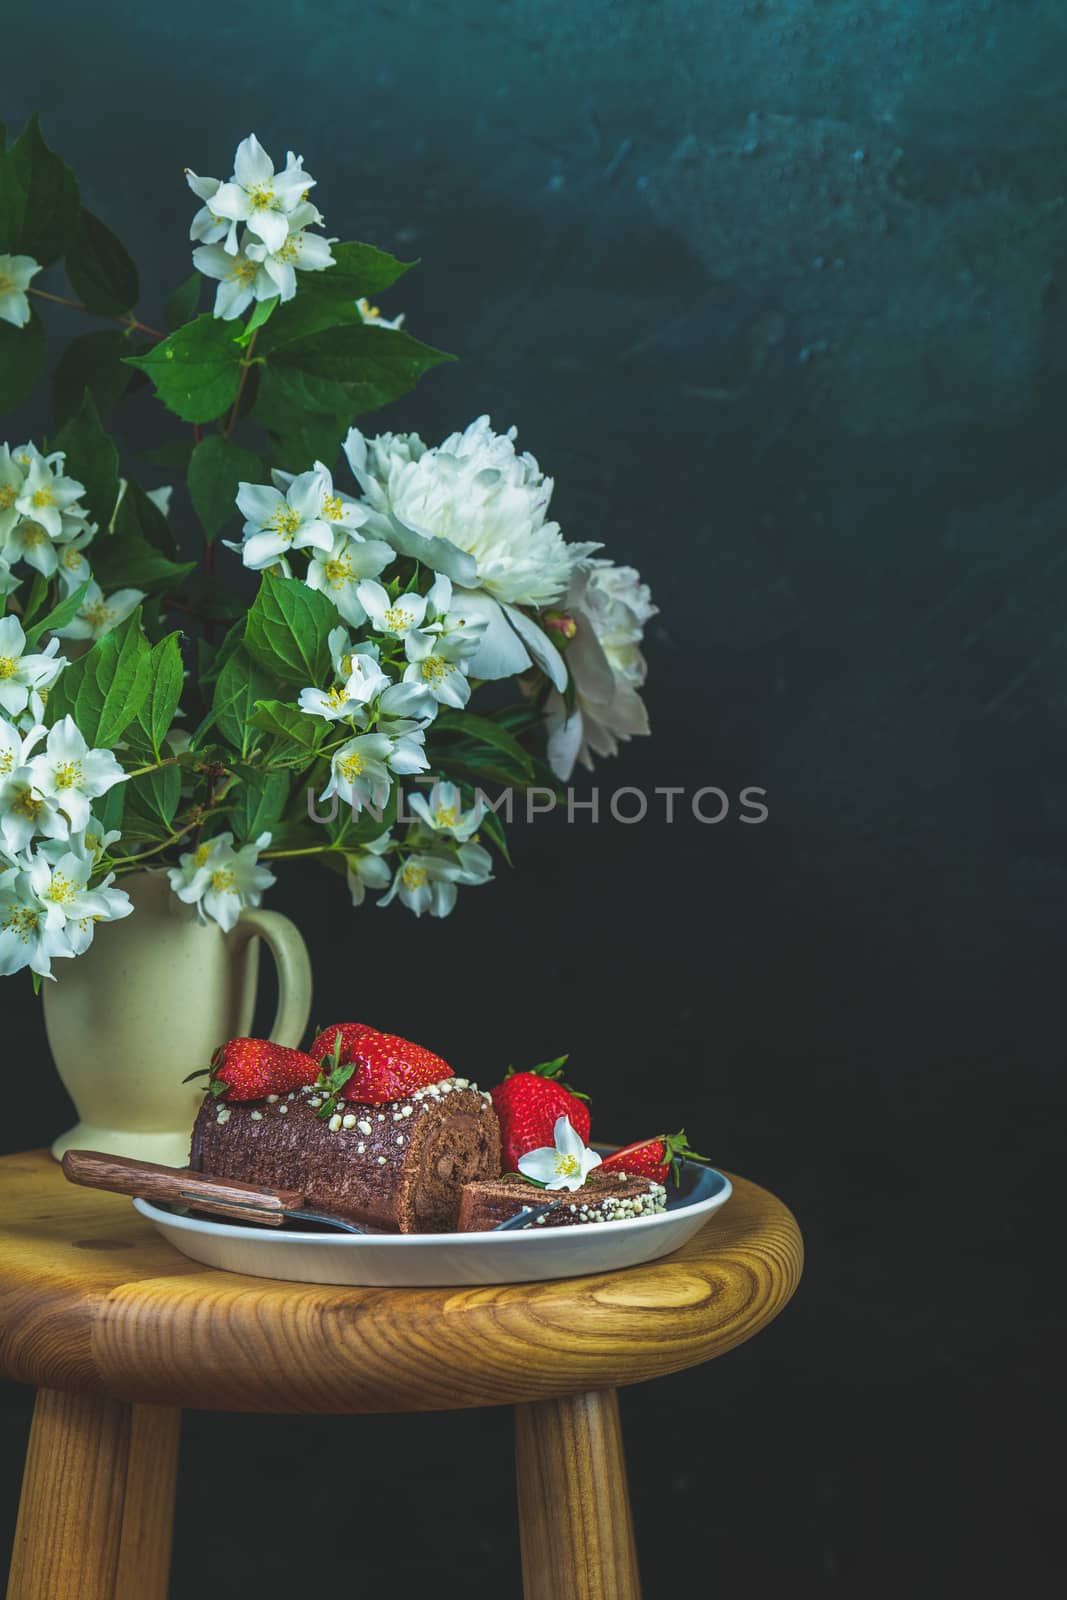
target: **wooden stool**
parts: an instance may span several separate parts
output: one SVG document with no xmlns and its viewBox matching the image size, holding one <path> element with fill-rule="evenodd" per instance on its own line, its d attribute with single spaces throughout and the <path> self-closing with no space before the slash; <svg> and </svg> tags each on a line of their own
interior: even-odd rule
<svg viewBox="0 0 1067 1600">
<path fill-rule="evenodd" d="M 0 1158 L 0 1374 L 38 1386 L 7 1600 L 162 1600 L 166 1596 L 181 1408 L 329 1414 L 436 1410 L 514 1404 L 519 1512 L 525 1600 L 638 1600 L 640 1592 L 615 1389 L 707 1361 L 754 1335 L 787 1303 L 800 1277 L 803 1244 L 792 1214 L 773 1195 L 738 1177 L 732 1199 L 687 1246 L 665 1260 L 619 1272 L 570 1280 L 468 1289 L 364 1289 L 305 1285 L 232 1275 L 194 1263 L 173 1250 L 123 1197 L 69 1186 L 47 1152 Z"/>
</svg>

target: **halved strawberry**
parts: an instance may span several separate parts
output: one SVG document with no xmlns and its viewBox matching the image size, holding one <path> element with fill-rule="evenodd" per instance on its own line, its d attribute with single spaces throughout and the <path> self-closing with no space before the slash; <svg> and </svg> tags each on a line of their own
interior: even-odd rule
<svg viewBox="0 0 1067 1600">
<path fill-rule="evenodd" d="M 600 1170 L 607 1172 L 624 1171 L 633 1175 L 639 1175 L 663 1183 L 670 1172 L 676 1184 L 680 1181 L 681 1162 L 687 1159 L 704 1161 L 708 1159 L 689 1148 L 684 1129 L 673 1135 L 661 1135 L 629 1145 L 604 1158 Z"/>
<path fill-rule="evenodd" d="M 270 1094 L 283 1094 L 315 1082 L 319 1073 L 319 1063 L 309 1054 L 260 1039 L 238 1037 L 227 1042 L 214 1053 L 210 1067 L 189 1075 L 185 1081 L 208 1074 L 210 1091 L 215 1097 L 237 1102 L 261 1099 Z"/>
<path fill-rule="evenodd" d="M 516 1072 L 510 1067 L 504 1080 L 491 1090 L 492 1102 L 500 1123 L 502 1142 L 502 1162 L 504 1172 L 517 1170 L 519 1157 L 531 1150 L 554 1146 L 554 1124 L 560 1116 L 567 1116 L 584 1144 L 589 1142 L 590 1115 L 585 1096 L 561 1080 L 562 1069 L 568 1057 L 564 1055 L 551 1062 L 542 1063 L 526 1071 Z"/>
</svg>

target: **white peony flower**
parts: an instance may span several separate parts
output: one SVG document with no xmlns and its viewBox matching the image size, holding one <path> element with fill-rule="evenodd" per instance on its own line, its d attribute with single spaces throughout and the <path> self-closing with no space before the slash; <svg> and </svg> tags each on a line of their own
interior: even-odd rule
<svg viewBox="0 0 1067 1600">
<path fill-rule="evenodd" d="M 314 547 L 329 553 L 334 545 L 334 530 L 322 519 L 323 477 L 317 469 L 290 479 L 283 494 L 280 488 L 241 482 L 236 499 L 238 508 L 246 518 L 243 543 L 223 542 L 241 554 L 245 566 L 257 571 L 272 566 L 291 549 Z"/>
<path fill-rule="evenodd" d="M 392 319 L 385 318 L 379 308 L 371 305 L 364 296 L 356 301 L 356 307 L 364 324 L 392 331 L 400 330 L 405 320 L 405 313 L 401 313 Z"/>
<path fill-rule="evenodd" d="M 29 870 L 22 866 L 14 866 L 0 872 L 0 976 L 10 976 L 27 967 L 43 978 L 52 978 L 51 961 L 59 957 L 69 957 L 73 953 L 65 925 L 49 924 L 47 910 L 35 894 Z"/>
<path fill-rule="evenodd" d="M 232 833 L 226 832 L 179 857 L 179 866 L 168 871 L 170 885 L 177 898 L 186 904 L 195 905 L 201 920 L 214 919 L 227 933 L 234 927 L 243 908 L 260 904 L 263 891 L 273 886 L 277 878 L 270 869 L 258 864 L 258 856 L 271 842 L 271 833 L 265 832 L 254 841 L 235 850 Z"/>
<path fill-rule="evenodd" d="M 636 689 L 644 682 L 646 667 L 639 647 L 645 619 L 656 613 L 648 591 L 632 568 L 616 568 L 606 561 L 587 564 L 575 575 L 565 600 L 565 610 L 574 625 L 566 661 L 576 692 L 570 710 L 559 693 L 552 693 L 546 703 L 549 762 L 557 776 L 567 782 L 577 761 L 592 770 L 594 755 L 606 757 L 617 755 L 618 743 L 650 732 L 647 711 Z"/>
<path fill-rule="evenodd" d="M 280 249 L 290 231 L 289 217 L 306 199 L 307 193 L 317 182 L 303 171 L 302 159 L 289 150 L 284 170 L 276 173 L 272 159 L 252 133 L 238 147 L 235 157 L 234 174 L 230 181 L 219 185 L 211 195 L 202 197 L 211 201 L 210 211 L 219 217 L 235 223 L 240 222 L 270 250 Z"/>
<path fill-rule="evenodd" d="M 566 1115 L 557 1119 L 553 1128 L 554 1146 L 535 1149 L 524 1154 L 518 1159 L 518 1169 L 525 1176 L 543 1185 L 545 1189 L 575 1191 L 584 1185 L 589 1172 L 601 1164 L 602 1156 L 587 1147 L 573 1127 Z"/>
<path fill-rule="evenodd" d="M 34 258 L 27 255 L 12 255 L 0 254 L 0 320 L 21 329 L 29 322 L 31 314 L 28 297 L 26 292 L 33 277 L 43 269 Z"/>
<path fill-rule="evenodd" d="M 26 636 L 17 617 L 10 615 L 0 618 L 0 710 L 11 716 L 17 716 L 26 708 L 32 690 L 50 686 L 68 663 L 66 658 L 57 656 L 59 646 L 57 638 L 52 638 L 42 653 L 25 654 Z"/>
<path fill-rule="evenodd" d="M 144 592 L 136 589 L 123 589 L 105 597 L 99 585 L 95 581 L 90 583 L 76 616 L 64 626 L 54 630 L 57 637 L 64 639 L 97 639 L 105 635 L 132 614 L 144 597 Z"/>
<path fill-rule="evenodd" d="M 118 782 L 125 781 L 126 775 L 110 750 L 90 749 L 71 716 L 67 715 L 49 730 L 44 752 L 31 757 L 28 766 L 36 793 L 60 808 L 67 816 L 74 830 L 80 832 L 86 828 L 90 814 L 90 800 L 104 794 Z"/>
<path fill-rule="evenodd" d="M 462 796 L 458 785 L 448 781 L 436 780 L 429 793 L 415 792 L 408 796 L 409 805 L 424 827 L 465 844 L 476 833 L 484 815 L 485 806 L 481 794 L 477 797 L 474 806 L 464 812 L 462 805 Z"/>
<path fill-rule="evenodd" d="M 352 626 L 357 627 L 366 622 L 367 614 L 359 595 L 363 580 L 377 575 L 393 560 L 394 554 L 390 547 L 380 540 L 363 538 L 341 529 L 328 547 L 313 549 L 305 580 L 308 586 L 327 595 L 336 607 L 341 617 Z"/>
<path fill-rule="evenodd" d="M 369 842 L 358 851 L 346 855 L 346 876 L 353 906 L 360 907 L 365 902 L 367 888 L 380 890 L 388 887 L 392 875 L 389 866 L 382 857 L 390 849 L 392 842 L 390 832 L 385 832 L 375 840 Z"/>
</svg>

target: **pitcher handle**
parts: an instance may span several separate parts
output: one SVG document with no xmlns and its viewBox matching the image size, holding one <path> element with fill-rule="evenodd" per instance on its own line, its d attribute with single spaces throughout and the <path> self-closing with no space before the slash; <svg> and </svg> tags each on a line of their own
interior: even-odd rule
<svg viewBox="0 0 1067 1600">
<path fill-rule="evenodd" d="M 310 959 L 304 939 L 295 924 L 282 913 L 261 909 L 245 909 L 236 927 L 248 937 L 260 937 L 269 949 L 277 967 L 279 996 L 277 1011 L 268 1036 L 272 1041 L 293 1048 L 298 1047 L 303 1039 L 311 1012 L 312 998 L 312 975 Z"/>
</svg>

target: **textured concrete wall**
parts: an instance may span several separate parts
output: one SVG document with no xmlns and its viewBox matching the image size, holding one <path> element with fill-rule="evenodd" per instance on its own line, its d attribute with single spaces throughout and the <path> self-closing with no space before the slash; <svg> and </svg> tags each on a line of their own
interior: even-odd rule
<svg viewBox="0 0 1067 1600">
<path fill-rule="evenodd" d="M 1059 0 L 388 0 L 85 7 L 60 0 L 3 22 L 3 113 L 12 124 L 39 104 L 49 134 L 143 263 L 153 311 L 185 270 L 183 165 L 218 172 L 247 129 L 304 153 L 332 228 L 424 259 L 390 298 L 417 333 L 462 355 L 389 419 L 436 435 L 487 409 L 553 471 L 564 529 L 642 567 L 663 610 L 649 640 L 654 740 L 623 770 L 631 780 L 767 785 L 772 815 L 764 829 L 560 830 L 518 842 L 519 876 L 480 897 L 445 934 L 373 916 L 354 933 L 317 879 L 282 891 L 310 929 L 324 994 L 348 992 L 350 941 L 374 938 L 382 971 L 373 999 L 396 1025 L 461 1051 L 483 1076 L 521 1045 L 590 1061 L 618 1126 L 687 1120 L 723 1163 L 751 1171 L 794 1199 L 813 1245 L 808 1287 L 783 1325 L 724 1369 L 630 1400 L 646 1559 L 661 1574 L 675 1550 L 752 1592 L 944 1593 L 1000 1580 L 1042 1595 L 1048 1492 L 1027 1422 L 1042 1405 L 1046 1323 L 1036 1281 L 1016 1266 L 1054 1156 L 1049 1108 L 1062 1057 L 1063 800 L 1067 585 L 1063 432 L 1067 383 L 1067 20 Z M 514 1586 L 506 1505 L 483 1468 L 507 1439 L 449 1420 L 489 1508 L 471 1547 L 471 1572 Z M 330 1461 L 331 1504 L 358 1436 L 285 1424 L 288 1445 Z M 368 1425 L 382 1462 L 447 1447 L 412 1420 Z M 15 1116 L 10 1144 L 42 1138 L 63 1114 L 54 1089 L 42 1087 Z M 662 1464 L 662 1404 L 674 1405 L 690 1434 Z M 655 1113 L 642 1086 L 648 1061 L 658 1070 Z M 188 1517 L 217 1503 L 189 1488 Z M 206 1472 L 213 1433 L 190 1446 Z M 40 1048 L 28 1006 L 18 1036 Z"/>
</svg>

